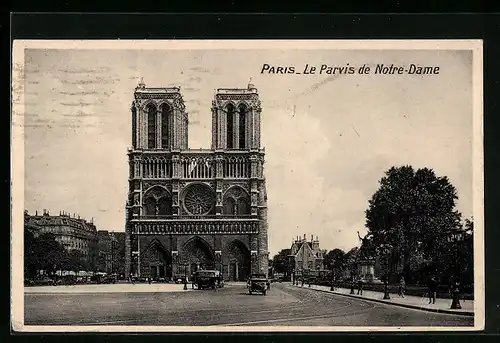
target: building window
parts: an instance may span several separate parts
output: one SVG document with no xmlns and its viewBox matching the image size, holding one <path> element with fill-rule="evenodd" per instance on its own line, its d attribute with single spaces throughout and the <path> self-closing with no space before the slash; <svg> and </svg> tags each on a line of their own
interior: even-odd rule
<svg viewBox="0 0 500 343">
<path fill-rule="evenodd" d="M 239 108 L 239 149 L 245 149 L 246 147 L 246 114 L 247 110 L 245 105 L 240 105 Z"/>
<path fill-rule="evenodd" d="M 233 149 L 234 147 L 234 132 L 233 127 L 234 121 L 233 123 L 234 117 L 234 111 L 235 113 L 234 107 L 232 104 L 228 104 L 226 108 L 227 118 L 227 149 Z"/>
<path fill-rule="evenodd" d="M 162 148 L 165 149 L 169 147 L 169 122 L 170 112 L 171 112 L 170 108 L 167 104 L 163 104 L 161 110 L 161 126 Z"/>
<path fill-rule="evenodd" d="M 136 125 L 137 115 L 135 106 L 132 106 L 132 145 L 135 149 L 137 147 L 136 136 L 136 129 L 137 131 Z"/>
<path fill-rule="evenodd" d="M 153 104 L 149 104 L 147 107 L 148 129 L 148 149 L 154 149 L 156 146 L 156 108 Z"/>
</svg>

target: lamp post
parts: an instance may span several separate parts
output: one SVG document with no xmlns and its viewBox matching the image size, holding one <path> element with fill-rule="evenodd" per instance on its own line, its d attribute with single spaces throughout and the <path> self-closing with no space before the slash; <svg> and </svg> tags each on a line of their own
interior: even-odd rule
<svg viewBox="0 0 500 343">
<path fill-rule="evenodd" d="M 185 270 L 184 277 L 184 285 L 183 290 L 188 290 L 187 285 L 187 266 L 189 265 L 185 264 L 184 267 L 184 272 Z"/>
<path fill-rule="evenodd" d="M 383 299 L 388 300 L 386 299 L 390 299 L 389 289 L 388 285 L 389 279 L 389 254 L 390 250 L 388 245 L 384 245 L 382 248 L 383 250 L 385 266 L 384 286 L 384 295 Z"/>
<path fill-rule="evenodd" d="M 452 286 L 451 284 L 452 298 L 451 309 L 461 309 L 460 298 L 460 291 L 459 268 L 460 246 L 460 242 L 463 240 L 464 236 L 462 231 L 458 229 L 453 229 L 450 233 L 448 237 L 448 242 L 454 246 L 455 257 L 454 255 L 454 272 Z"/>
<path fill-rule="evenodd" d="M 334 284 L 335 280 L 334 273 L 334 268 L 335 260 L 332 260 L 331 263 L 331 284 L 330 291 L 334 291 L 335 290 L 335 286 Z"/>
</svg>

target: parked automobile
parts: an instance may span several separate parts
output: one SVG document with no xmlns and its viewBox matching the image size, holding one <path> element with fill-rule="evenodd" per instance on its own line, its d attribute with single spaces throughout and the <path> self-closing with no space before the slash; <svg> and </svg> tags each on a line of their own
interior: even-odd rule
<svg viewBox="0 0 500 343">
<path fill-rule="evenodd" d="M 175 275 L 173 278 L 174 283 L 179 284 L 185 283 L 184 282 L 185 276 L 181 275 Z"/>
<path fill-rule="evenodd" d="M 267 291 L 270 287 L 270 283 L 265 274 L 252 274 L 250 278 L 249 277 L 248 286 L 250 296 L 253 292 L 259 292 L 265 295 Z"/>
<path fill-rule="evenodd" d="M 220 271 L 216 270 L 201 270 L 193 273 L 192 286 L 193 290 L 196 286 L 197 289 L 211 288 L 214 289 L 224 287 L 224 281 Z"/>
<path fill-rule="evenodd" d="M 54 279 L 47 277 L 42 277 L 40 278 L 39 278 L 34 281 L 34 285 L 44 286 L 51 285 L 49 286 L 55 285 L 55 283 Z"/>
</svg>

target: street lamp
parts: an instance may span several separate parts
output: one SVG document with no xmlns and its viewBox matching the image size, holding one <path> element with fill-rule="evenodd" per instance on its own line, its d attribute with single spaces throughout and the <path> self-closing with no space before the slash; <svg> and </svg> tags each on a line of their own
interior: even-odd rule
<svg viewBox="0 0 500 343">
<path fill-rule="evenodd" d="M 335 280 L 334 273 L 334 268 L 335 260 L 332 260 L 331 263 L 331 284 L 330 291 L 334 291 L 335 289 L 334 284 Z"/>
<path fill-rule="evenodd" d="M 454 272 L 453 281 L 451 286 L 453 295 L 452 296 L 452 300 L 451 309 L 461 309 L 460 298 L 460 292 L 459 269 L 460 245 L 461 240 L 463 242 L 464 236 L 462 230 L 457 229 L 453 229 L 447 238 L 449 243 L 455 246 L 454 247 L 455 256 L 454 261 Z"/>
<path fill-rule="evenodd" d="M 188 290 L 187 285 L 187 264 L 185 264 L 184 267 L 185 272 L 184 275 L 185 273 L 184 278 L 184 286 L 183 290 Z"/>
<path fill-rule="evenodd" d="M 390 250 L 388 246 L 386 244 L 382 247 L 385 259 L 385 267 L 384 286 L 384 295 L 383 299 L 388 300 L 386 299 L 390 299 L 389 289 L 388 285 L 389 277 L 389 254 Z"/>
</svg>

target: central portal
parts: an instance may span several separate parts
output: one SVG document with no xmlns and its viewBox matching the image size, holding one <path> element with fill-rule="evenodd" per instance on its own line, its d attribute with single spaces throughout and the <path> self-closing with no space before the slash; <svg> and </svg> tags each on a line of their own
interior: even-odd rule
<svg viewBox="0 0 500 343">
<path fill-rule="evenodd" d="M 215 261 L 213 252 L 209 245 L 202 239 L 198 237 L 194 237 L 185 243 L 183 249 L 182 259 L 183 264 L 187 266 L 187 272 L 189 276 L 196 271 L 202 269 L 215 269 Z"/>
</svg>

